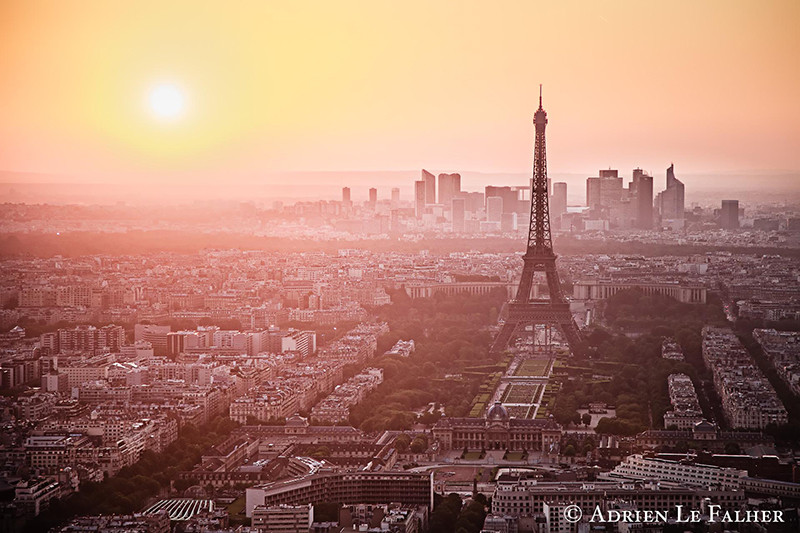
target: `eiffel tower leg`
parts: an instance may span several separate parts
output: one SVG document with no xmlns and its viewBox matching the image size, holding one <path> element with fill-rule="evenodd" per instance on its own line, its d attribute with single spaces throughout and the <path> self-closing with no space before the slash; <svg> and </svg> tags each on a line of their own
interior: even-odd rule
<svg viewBox="0 0 800 533">
<path fill-rule="evenodd" d="M 584 354 L 585 348 L 578 328 L 576 323 L 572 317 L 569 318 L 560 322 L 559 327 L 561 332 L 568 344 L 573 355 L 577 356 L 581 356 Z"/>
<path fill-rule="evenodd" d="M 506 348 L 513 335 L 515 330 L 517 329 L 518 323 L 509 321 L 506 321 L 501 330 L 495 338 L 490 350 L 490 354 L 495 355 L 502 353 Z"/>
</svg>

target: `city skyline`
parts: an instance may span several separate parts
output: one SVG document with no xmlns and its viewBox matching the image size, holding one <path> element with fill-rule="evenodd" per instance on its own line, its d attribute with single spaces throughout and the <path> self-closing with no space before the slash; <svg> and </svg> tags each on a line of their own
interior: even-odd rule
<svg viewBox="0 0 800 533">
<path fill-rule="evenodd" d="M 0 11 L 0 287 L 0 533 L 193 533 L 536 533 L 718 531 L 800 532 L 800 87 L 800 2 L 743 0 L 678 2 L 510 0 L 490 5 L 471 0 L 236 2 L 174 0 L 38 2 L 6 0 Z"/>
<path fill-rule="evenodd" d="M 280 183 L 282 172 L 400 170 L 431 167 L 447 172 L 530 173 L 532 119 L 539 83 L 543 84 L 551 116 L 557 119 L 551 144 L 551 174 L 579 174 L 610 164 L 619 169 L 646 168 L 656 177 L 674 160 L 681 175 L 800 169 L 798 142 L 800 71 L 792 57 L 800 39 L 791 31 L 800 14 L 795 2 L 773 3 L 767 8 L 751 2 L 691 4 L 692 17 L 686 17 L 687 3 L 650 7 L 623 2 L 550 6 L 532 3 L 510 3 L 502 10 L 461 3 L 414 4 L 404 9 L 356 2 L 329 6 L 280 7 L 251 4 L 228 10 L 213 4 L 189 11 L 188 4 L 139 4 L 120 10 L 89 2 L 76 6 L 4 4 L 6 46 L 0 60 L 6 82 L 0 90 L 0 171 L 49 175 L 44 179 L 22 173 L 9 181 L 102 182 L 122 187 L 142 183 L 150 186 L 227 183 Z M 643 38 L 629 30 L 637 27 L 648 29 Z"/>
</svg>

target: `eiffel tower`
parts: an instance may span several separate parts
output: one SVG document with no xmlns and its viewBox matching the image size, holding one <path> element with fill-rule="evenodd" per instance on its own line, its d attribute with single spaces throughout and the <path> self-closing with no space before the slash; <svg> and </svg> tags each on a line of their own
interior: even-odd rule
<svg viewBox="0 0 800 533">
<path fill-rule="evenodd" d="M 505 350 L 516 334 L 522 333 L 527 327 L 531 326 L 536 337 L 536 325 L 544 326 L 545 343 L 549 346 L 551 329 L 554 327 L 558 329 L 568 344 L 573 354 L 583 354 L 583 344 L 579 330 L 570 311 L 569 304 L 562 291 L 556 267 L 556 257 L 552 246 L 549 216 L 547 168 L 545 144 L 545 129 L 547 122 L 547 116 L 542 106 L 542 95 L 540 86 L 539 107 L 534 116 L 535 134 L 533 177 L 531 187 L 531 202 L 530 221 L 526 252 L 523 256 L 523 269 L 516 296 L 508 305 L 506 322 L 492 344 L 491 353 L 497 354 Z M 535 298 L 531 295 L 534 277 L 536 272 L 544 272 L 546 278 L 549 298 Z"/>
</svg>

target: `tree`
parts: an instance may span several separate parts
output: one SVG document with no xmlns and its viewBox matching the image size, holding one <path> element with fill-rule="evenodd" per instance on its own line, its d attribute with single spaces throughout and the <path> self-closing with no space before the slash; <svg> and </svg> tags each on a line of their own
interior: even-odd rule
<svg viewBox="0 0 800 533">
<path fill-rule="evenodd" d="M 396 437 L 394 444 L 395 447 L 399 453 L 405 453 L 408 449 L 411 442 L 411 438 L 407 434 L 403 433 Z"/>
<path fill-rule="evenodd" d="M 461 511 L 462 503 L 460 496 L 455 493 L 451 493 L 434 507 L 434 511 L 431 515 L 430 522 L 430 530 L 445 533 L 454 533 L 456 521 Z"/>
<path fill-rule="evenodd" d="M 16 295 L 12 295 L 12 296 L 8 298 L 8 299 L 3 306 L 3 309 L 8 310 L 13 310 L 17 308 L 19 304 L 18 296 Z"/>
<path fill-rule="evenodd" d="M 330 457 L 331 453 L 329 448 L 326 446 L 320 446 L 309 455 L 312 457 L 318 459 L 322 459 Z"/>
<path fill-rule="evenodd" d="M 585 413 L 581 415 L 581 419 L 582 423 L 586 426 L 588 426 L 591 424 L 591 420 L 592 420 L 591 414 L 587 413 Z"/>
<path fill-rule="evenodd" d="M 741 453 L 741 450 L 739 444 L 735 442 L 729 442 L 725 444 L 724 450 L 726 454 L 733 455 L 737 455 Z"/>
<path fill-rule="evenodd" d="M 410 449 L 414 453 L 423 453 L 427 449 L 428 445 L 427 439 L 422 436 L 417 436 L 411 443 Z"/>
</svg>

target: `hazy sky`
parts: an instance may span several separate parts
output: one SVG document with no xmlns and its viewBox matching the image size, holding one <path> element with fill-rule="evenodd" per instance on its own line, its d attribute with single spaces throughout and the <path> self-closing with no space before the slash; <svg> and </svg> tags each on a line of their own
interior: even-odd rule
<svg viewBox="0 0 800 533">
<path fill-rule="evenodd" d="M 550 171 L 594 174 L 598 168 L 645 168 L 660 176 L 672 160 L 683 173 L 800 168 L 800 1 L 547 1 L 494 2 L 478 1 L 279 1 L 235 2 L 2 0 L 0 10 L 0 170 L 51 173 L 109 183 L 214 181 L 231 182 L 286 170 L 403 170 L 423 168 L 493 172 L 528 172 L 532 162 L 533 115 L 541 82 L 548 116 L 548 156 Z M 149 90 L 166 83 L 185 98 L 182 116 L 168 121 L 148 107 Z"/>
</svg>

